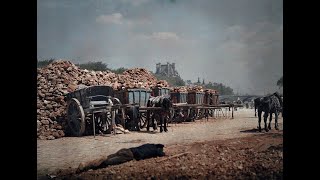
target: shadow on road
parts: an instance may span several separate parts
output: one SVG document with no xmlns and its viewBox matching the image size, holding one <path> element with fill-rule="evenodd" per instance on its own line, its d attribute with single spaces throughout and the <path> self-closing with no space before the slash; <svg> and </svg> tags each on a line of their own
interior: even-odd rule
<svg viewBox="0 0 320 180">
<path fill-rule="evenodd" d="M 137 133 L 143 133 L 152 134 L 156 134 L 161 130 L 151 131 L 153 130 L 149 131 L 134 131 Z"/>
<path fill-rule="evenodd" d="M 239 132 L 248 133 L 256 133 L 260 131 L 256 128 L 252 128 L 254 129 L 244 130 L 243 130 Z"/>
</svg>

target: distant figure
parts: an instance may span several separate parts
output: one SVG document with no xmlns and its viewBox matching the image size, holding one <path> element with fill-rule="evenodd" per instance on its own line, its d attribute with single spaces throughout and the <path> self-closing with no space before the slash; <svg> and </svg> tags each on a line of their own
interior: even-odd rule
<svg viewBox="0 0 320 180">
<path fill-rule="evenodd" d="M 125 148 L 121 149 L 115 153 L 110 155 L 105 158 L 101 158 L 85 163 L 80 163 L 78 169 L 75 171 L 78 173 L 89 170 L 90 169 L 94 169 L 104 168 L 111 165 L 115 165 L 124 163 L 135 159 L 136 160 L 141 160 L 150 158 L 155 157 L 160 157 L 166 155 L 163 151 L 164 144 L 145 144 L 140 146 L 131 148 Z"/>
</svg>

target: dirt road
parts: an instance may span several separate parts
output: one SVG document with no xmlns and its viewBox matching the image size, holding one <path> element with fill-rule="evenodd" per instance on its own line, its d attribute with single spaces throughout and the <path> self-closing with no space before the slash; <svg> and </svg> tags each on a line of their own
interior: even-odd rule
<svg viewBox="0 0 320 180">
<path fill-rule="evenodd" d="M 169 131 L 166 133 L 161 133 L 157 132 L 153 133 L 149 133 L 144 131 L 140 132 L 131 132 L 128 134 L 119 134 L 115 136 L 111 135 L 105 137 L 103 136 L 96 136 L 95 140 L 93 136 L 81 137 L 67 137 L 50 141 L 44 140 L 37 140 L 37 167 L 38 176 L 40 177 L 46 174 L 50 174 L 55 172 L 59 169 L 77 168 L 80 162 L 87 161 L 114 153 L 122 148 L 127 148 L 141 145 L 145 143 L 161 143 L 170 149 L 170 147 L 175 147 L 180 144 L 186 144 L 196 142 L 202 142 L 206 141 L 231 139 L 266 134 L 264 131 L 260 133 L 256 131 L 257 123 L 257 118 L 254 117 L 254 109 L 240 109 L 234 113 L 235 119 L 209 119 L 209 121 L 201 120 L 194 122 L 179 124 L 170 124 Z M 279 119 L 280 132 L 281 131 L 283 122 L 281 116 Z M 274 123 L 271 127 L 274 129 Z M 274 130 L 269 133 L 276 132 Z"/>
</svg>

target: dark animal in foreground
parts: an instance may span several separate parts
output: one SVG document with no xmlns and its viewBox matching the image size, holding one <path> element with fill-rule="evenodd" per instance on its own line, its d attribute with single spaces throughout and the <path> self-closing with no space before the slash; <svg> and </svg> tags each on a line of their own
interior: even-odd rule
<svg viewBox="0 0 320 180">
<path fill-rule="evenodd" d="M 163 96 L 152 97 L 148 100 L 147 107 L 161 107 L 161 109 L 159 110 L 154 110 L 151 116 L 151 118 L 150 116 L 151 112 L 149 110 L 147 113 L 147 131 L 149 131 L 150 127 L 150 119 L 154 130 L 158 129 L 157 128 L 157 126 L 156 119 L 160 119 L 160 132 L 163 132 L 163 129 L 166 133 L 168 131 L 167 128 L 167 118 L 171 116 L 170 113 L 170 108 L 172 107 L 172 103 L 171 98 L 169 95 L 161 95 Z"/>
<path fill-rule="evenodd" d="M 272 95 L 261 98 L 259 103 L 257 107 L 258 109 L 258 128 L 261 133 L 261 116 L 263 111 L 264 113 L 264 120 L 265 126 L 264 128 L 267 133 L 271 128 L 272 114 L 273 112 L 275 115 L 275 129 L 278 130 L 278 116 L 279 114 L 282 110 L 282 100 L 278 92 L 276 92 L 272 94 Z M 269 124 L 267 128 L 267 119 L 269 115 L 270 113 Z"/>
<path fill-rule="evenodd" d="M 256 114 L 259 104 L 260 106 L 260 102 L 262 101 L 262 98 L 258 97 L 260 98 L 255 98 L 254 101 L 255 115 L 256 118 Z"/>
<path fill-rule="evenodd" d="M 85 163 L 81 163 L 76 171 L 78 173 L 91 169 L 95 170 L 96 169 L 108 167 L 108 166 L 113 165 L 121 164 L 132 160 L 141 160 L 156 157 L 161 157 L 166 155 L 163 151 L 164 144 L 145 144 L 140 146 L 131 148 L 125 148 L 121 149 L 115 153 L 110 155 L 106 158 L 102 158 L 98 159 Z"/>
</svg>

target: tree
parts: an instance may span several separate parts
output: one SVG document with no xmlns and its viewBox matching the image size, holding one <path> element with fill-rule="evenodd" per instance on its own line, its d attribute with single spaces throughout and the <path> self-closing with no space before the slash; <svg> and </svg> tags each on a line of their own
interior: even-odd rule
<svg viewBox="0 0 320 180">
<path fill-rule="evenodd" d="M 82 69 L 84 69 L 96 71 L 106 71 L 110 69 L 107 68 L 107 64 L 100 62 L 89 62 L 87 63 L 79 64 L 78 66 Z"/>
<path fill-rule="evenodd" d="M 283 75 L 277 82 L 277 86 L 279 86 L 279 89 L 283 87 Z"/>
<path fill-rule="evenodd" d="M 182 78 L 178 76 L 174 77 L 169 77 L 164 75 L 156 74 L 152 74 L 159 80 L 166 80 L 169 84 L 171 86 L 185 86 L 185 82 Z"/>
<path fill-rule="evenodd" d="M 56 60 L 53 58 L 50 59 L 43 60 L 41 61 L 37 60 L 37 67 L 40 68 L 44 67 L 50 64 Z"/>
<path fill-rule="evenodd" d="M 124 71 L 129 70 L 123 67 L 120 67 L 120 68 L 113 70 L 111 70 L 112 72 L 118 74 L 122 74 Z"/>
<path fill-rule="evenodd" d="M 225 84 L 219 83 L 215 83 L 209 82 L 209 83 L 204 85 L 204 88 L 209 89 L 214 89 L 218 91 L 220 95 L 232 95 L 234 94 L 233 89 L 229 87 L 224 85 Z"/>
</svg>

